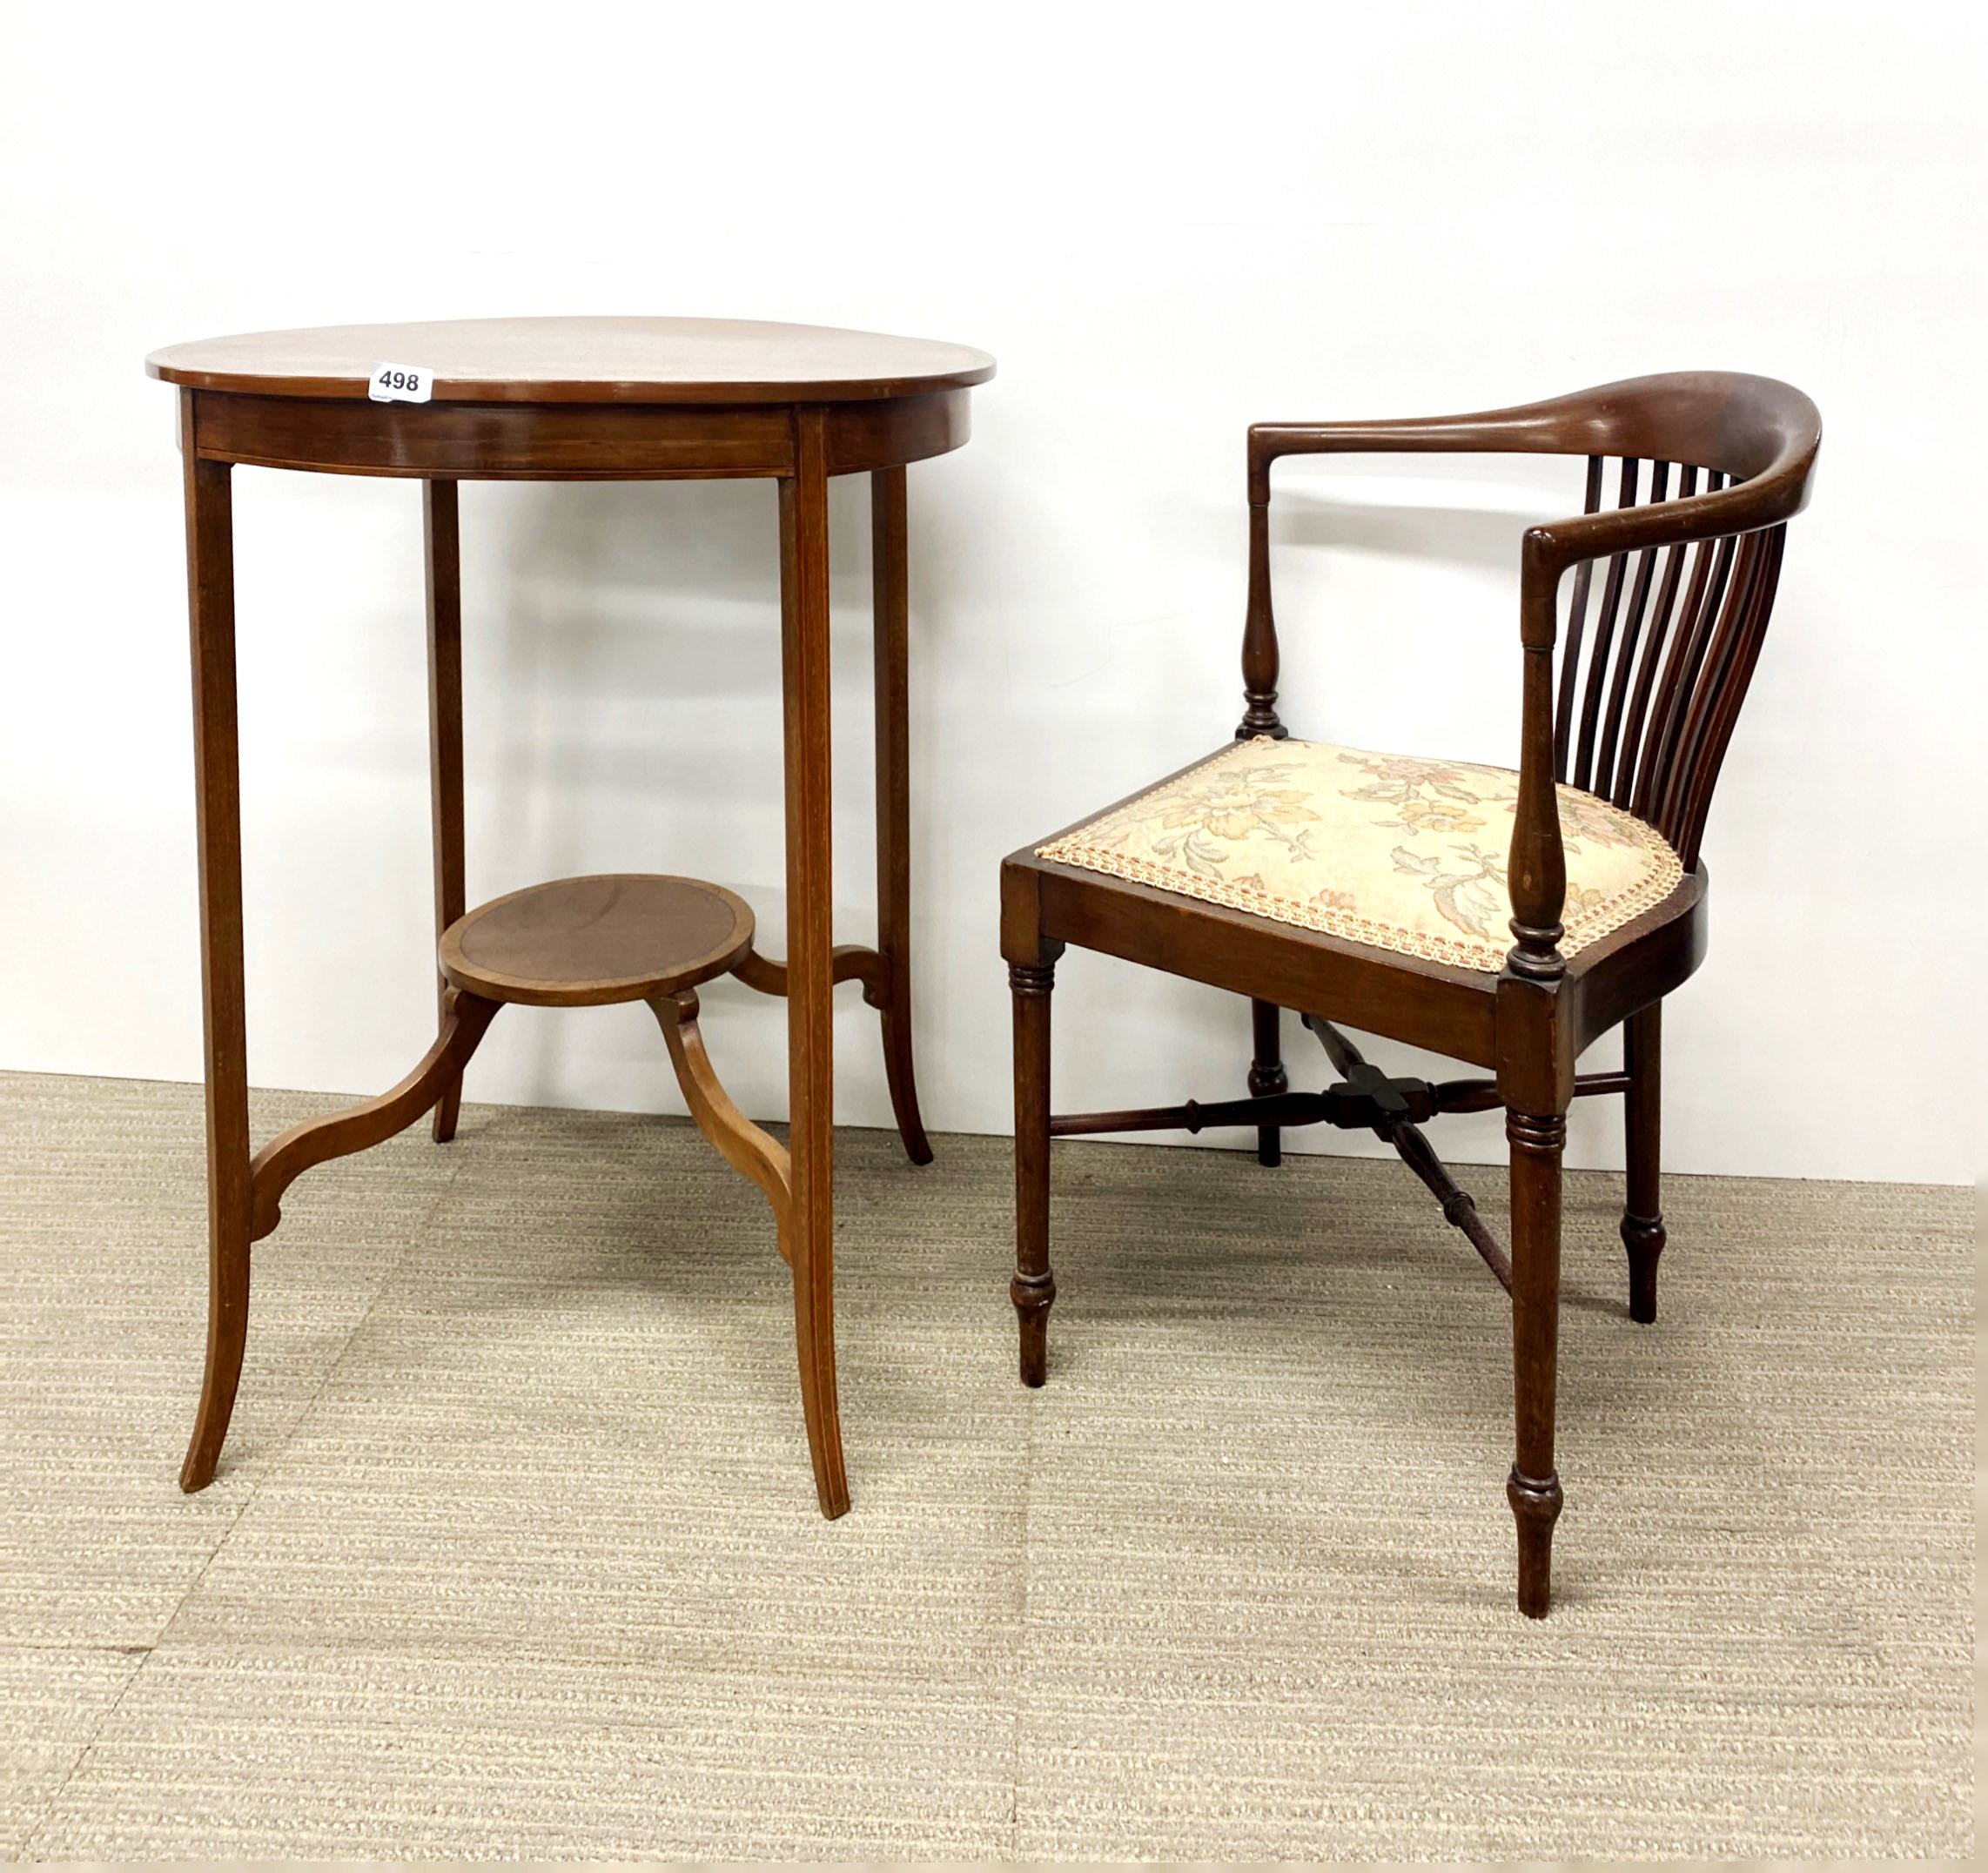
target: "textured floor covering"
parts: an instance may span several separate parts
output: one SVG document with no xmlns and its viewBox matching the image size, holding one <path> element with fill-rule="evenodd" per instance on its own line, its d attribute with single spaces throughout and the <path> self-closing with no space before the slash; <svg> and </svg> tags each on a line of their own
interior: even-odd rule
<svg viewBox="0 0 1988 1873">
<path fill-rule="evenodd" d="M 1511 1609 L 1508 1342 L 1499 1292 L 1403 1171 L 1372 1163 L 1059 1145 L 1051 1385 L 1027 1395 L 1013 1380 L 1007 1153 L 1000 1141 L 949 1138 L 919 1172 L 878 1132 L 838 1138 L 842 1395 L 855 1511 L 833 1526 L 816 1515 L 799 1419 L 783 1274 L 760 1198 L 684 1125 L 636 1118 L 473 1108 L 446 1151 L 417 1133 L 306 1177 L 259 1259 L 246 1379 L 219 1480 L 194 1499 L 173 1485 L 197 1384 L 204 1284 L 198 1092 L 183 1086 L 0 1077 L 0 1852 L 58 1859 L 183 1856 L 1492 1857 L 1584 1855 L 1967 1855 L 1972 1844 L 1974 1295 L 1971 1198 L 1958 1191 L 1674 1178 L 1662 1324 L 1626 1320 L 1612 1178 L 1575 1177 L 1568 1212 L 1556 1613 L 1542 1627 Z M 258 1135 L 326 1101 L 259 1095 Z M 1489 1209 L 1503 1180 L 1471 1173 Z"/>
</svg>

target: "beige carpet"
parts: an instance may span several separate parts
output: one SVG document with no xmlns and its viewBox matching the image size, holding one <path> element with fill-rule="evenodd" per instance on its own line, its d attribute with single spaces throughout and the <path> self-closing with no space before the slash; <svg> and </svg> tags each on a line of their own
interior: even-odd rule
<svg viewBox="0 0 1988 1873">
<path fill-rule="evenodd" d="M 0 1078 L 0 1851 L 49 1859 L 201 1856 L 1486 1857 L 1969 1854 L 1972 1841 L 1974 1254 L 1971 1196 L 1951 1190 L 1674 1178 L 1662 1324 L 1627 1321 L 1612 1178 L 1574 1178 L 1568 1210 L 1556 1614 L 1535 1626 L 1511 1608 L 1508 1347 L 1501 1293 L 1402 1171 L 1318 1158 L 1266 1173 L 1243 1155 L 1106 1145 L 1058 1147 L 1058 1303 L 1049 1388 L 1025 1394 L 1013 1377 L 1007 1153 L 1000 1141 L 950 1138 L 920 1173 L 878 1132 L 839 1138 L 842 1393 L 855 1510 L 833 1526 L 816 1515 L 796 1394 L 783 1274 L 760 1198 L 684 1125 L 637 1118 L 473 1108 L 447 1151 L 418 1134 L 307 1176 L 259 1258 L 248 1369 L 220 1480 L 193 1499 L 173 1483 L 196 1391 L 205 1276 L 197 1090 L 21 1075 Z M 326 1101 L 260 1097 L 258 1135 Z"/>
</svg>

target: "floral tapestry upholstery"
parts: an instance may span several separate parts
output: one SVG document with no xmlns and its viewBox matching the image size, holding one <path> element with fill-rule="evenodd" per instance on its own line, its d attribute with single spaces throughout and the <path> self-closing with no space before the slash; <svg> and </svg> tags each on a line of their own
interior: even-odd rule
<svg viewBox="0 0 1988 1873">
<path fill-rule="evenodd" d="M 1038 856 L 1387 950 L 1485 972 L 1500 970 L 1512 945 L 1506 860 L 1514 826 L 1519 775 L 1508 769 L 1263 736 L 1234 745 L 1187 772 L 1039 848 Z M 1571 956 L 1662 901 L 1681 882 L 1681 863 L 1670 846 L 1647 823 L 1589 794 L 1563 785 L 1557 789 L 1568 878 L 1561 951 Z"/>
</svg>

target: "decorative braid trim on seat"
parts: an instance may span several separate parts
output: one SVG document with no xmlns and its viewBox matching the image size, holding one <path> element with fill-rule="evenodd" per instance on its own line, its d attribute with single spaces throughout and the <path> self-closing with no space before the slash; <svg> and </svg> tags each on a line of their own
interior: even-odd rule
<svg viewBox="0 0 1988 1873">
<path fill-rule="evenodd" d="M 1225 749 L 1196 767 L 1038 848 L 1037 856 L 1371 947 L 1476 971 L 1501 971 L 1511 944 L 1505 859 L 1516 808 L 1519 777 L 1514 770 L 1261 736 Z M 1557 788 L 1568 881 L 1562 953 L 1573 956 L 1663 901 L 1682 881 L 1682 863 L 1669 843 L 1648 823 L 1585 791 Z M 1483 831 L 1489 845 L 1461 836 Z"/>
</svg>

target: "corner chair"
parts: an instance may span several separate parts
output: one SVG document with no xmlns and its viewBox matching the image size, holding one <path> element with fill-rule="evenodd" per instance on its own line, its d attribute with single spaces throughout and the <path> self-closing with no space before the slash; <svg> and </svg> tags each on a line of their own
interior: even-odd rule
<svg viewBox="0 0 1988 1873">
<path fill-rule="evenodd" d="M 1821 432 L 1817 407 L 1792 386 L 1757 376 L 1698 372 L 1640 378 L 1522 407 L 1439 420 L 1259 424 L 1248 431 L 1249 587 L 1242 656 L 1246 708 L 1233 742 L 1162 781 L 1007 857 L 1002 867 L 1001 933 L 1013 1003 L 1018 1257 L 1012 1284 L 1024 1384 L 1043 1385 L 1055 1284 L 1049 1259 L 1049 1145 L 1058 1136 L 1231 1125 L 1254 1128 L 1260 1163 L 1278 1165 L 1283 1129 L 1315 1123 L 1371 1129 L 1399 1151 L 1510 1294 L 1516 1439 L 1506 1492 L 1518 1527 L 1518 1608 L 1535 1618 L 1549 1609 L 1551 1535 L 1563 1500 L 1554 1452 L 1562 1173 L 1568 1107 L 1581 1096 L 1622 1095 L 1628 1137 L 1624 1239 L 1632 1319 L 1652 1323 L 1665 1230 L 1659 1204 L 1661 1006 L 1705 955 L 1707 883 L 1699 848 L 1715 787 L 1772 612 L 1788 521 L 1805 506 Z M 1519 543 L 1522 706 L 1515 770 L 1300 742 L 1280 719 L 1267 533 L 1272 464 L 1284 456 L 1386 452 L 1542 453 L 1586 458 L 1583 512 L 1527 531 Z M 1049 1020 L 1057 960 L 1070 943 L 1249 997 L 1255 1048 L 1245 1098 L 1129 1111 L 1051 1116 Z M 1429 1146 L 1421 1125 L 1436 1114 L 1501 1108 L 1512 1158 L 1509 1253 Z M 1441 1083 L 1388 1076 L 1365 1060 L 1335 1024 L 1343 1023 L 1483 1070 Z M 1282 1010 L 1299 1012 L 1340 1077 L 1322 1093 L 1292 1091 L 1279 1047 Z M 1614 1027 L 1624 1029 L 1622 1071 L 1580 1073 L 1582 1053 Z"/>
</svg>

